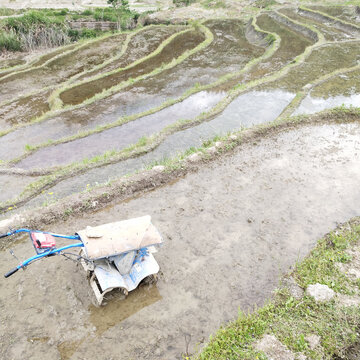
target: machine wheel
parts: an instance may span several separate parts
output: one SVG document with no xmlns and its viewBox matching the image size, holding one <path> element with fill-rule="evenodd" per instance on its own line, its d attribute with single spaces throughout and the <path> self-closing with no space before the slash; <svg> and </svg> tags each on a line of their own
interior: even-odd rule
<svg viewBox="0 0 360 360">
<path fill-rule="evenodd" d="M 156 283 L 158 279 L 158 278 L 157 274 L 152 274 L 154 275 L 150 275 L 145 278 L 144 278 L 142 282 L 147 285 Z"/>
</svg>

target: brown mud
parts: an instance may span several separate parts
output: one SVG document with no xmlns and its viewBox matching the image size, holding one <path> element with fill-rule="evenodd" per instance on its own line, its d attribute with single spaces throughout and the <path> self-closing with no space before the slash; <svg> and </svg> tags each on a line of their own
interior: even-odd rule
<svg viewBox="0 0 360 360">
<path fill-rule="evenodd" d="M 279 277 L 314 246 L 318 238 L 341 222 L 359 215 L 360 147 L 360 123 L 311 125 L 273 135 L 239 147 L 230 154 L 219 159 L 173 183 L 125 202 L 116 203 L 100 211 L 80 216 L 70 216 L 66 222 L 58 222 L 45 229 L 66 233 L 72 233 L 89 225 L 95 225 L 151 213 L 154 223 L 164 236 L 165 246 L 155 255 L 161 267 L 161 276 L 156 286 L 139 288 L 124 301 L 115 294 L 108 299 L 106 307 L 96 308 L 91 304 L 91 293 L 82 270 L 73 263 L 57 257 L 36 263 L 25 272 L 19 272 L 3 282 L 0 297 L 2 308 L 0 315 L 4 328 L 0 353 L 2 358 L 25 357 L 29 359 L 80 359 L 89 358 L 136 359 L 181 359 L 181 354 L 195 351 L 221 324 L 236 317 L 239 305 L 243 311 L 262 304 L 277 285 Z M 13 244 L 14 253 L 21 259 L 31 254 L 32 247 L 27 241 Z M 17 263 L 7 252 L 1 252 L 0 272 L 5 272 Z"/>
</svg>

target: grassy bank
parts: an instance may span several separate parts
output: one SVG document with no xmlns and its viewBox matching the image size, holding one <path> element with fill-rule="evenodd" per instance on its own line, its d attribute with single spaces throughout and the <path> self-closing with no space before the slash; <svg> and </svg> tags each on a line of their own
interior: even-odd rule
<svg viewBox="0 0 360 360">
<path fill-rule="evenodd" d="M 65 9 L 54 10 L 52 9 L 28 10 L 24 12 L 21 16 L 12 17 L 13 13 L 3 11 L 11 16 L 0 21 L 0 51 L 31 51 L 40 48 L 49 48 L 64 45 L 78 40 L 84 38 L 94 38 L 103 32 L 101 30 L 87 29 L 74 30 L 69 26 L 69 22 L 76 21 L 110 21 L 118 23 L 118 29 L 125 30 L 130 28 L 134 28 L 139 16 L 136 12 L 132 11 L 128 8 L 116 9 L 110 7 L 108 8 L 98 8 L 94 10 L 86 10 L 82 12 L 72 11 Z"/>
<path fill-rule="evenodd" d="M 256 350 L 254 344 L 265 334 L 273 335 L 283 344 L 294 353 L 301 353 L 312 359 L 333 359 L 335 355 L 342 359 L 347 349 L 359 340 L 360 312 L 358 306 L 344 306 L 335 299 L 328 302 L 318 303 L 310 296 L 305 295 L 300 299 L 295 299 L 286 287 L 276 291 L 272 300 L 263 307 L 250 314 L 239 313 L 238 319 L 218 331 L 201 353 L 192 358 L 197 360 L 224 359 L 266 359 L 264 353 Z M 352 259 L 348 251 L 360 243 L 360 218 L 356 218 L 335 230 L 320 240 L 314 250 L 302 262 L 297 264 L 294 271 L 291 275 L 304 290 L 308 285 L 318 283 L 327 285 L 338 294 L 354 295 L 359 292 L 360 285 L 359 281 L 353 280 L 340 271 L 338 263 L 350 263 Z M 320 345 L 312 349 L 306 339 L 308 335 L 316 335 L 320 337 Z"/>
</svg>

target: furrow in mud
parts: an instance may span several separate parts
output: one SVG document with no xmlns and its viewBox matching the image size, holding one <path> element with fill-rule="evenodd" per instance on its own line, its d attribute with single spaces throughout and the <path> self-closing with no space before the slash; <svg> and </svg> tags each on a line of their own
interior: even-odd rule
<svg viewBox="0 0 360 360">
<path fill-rule="evenodd" d="M 0 349 L 2 358 L 11 358 L 22 351 L 30 358 L 54 359 L 69 351 L 74 358 L 117 358 L 121 350 L 121 358 L 150 359 L 181 359 L 185 351 L 191 353 L 224 323 L 235 318 L 239 310 L 246 311 L 263 304 L 278 284 L 280 276 L 311 250 L 317 239 L 341 222 L 359 214 L 360 149 L 359 144 L 360 128 L 358 123 L 347 124 L 308 126 L 271 136 L 241 147 L 228 156 L 224 157 L 173 183 L 128 201 L 117 203 L 100 211 L 70 217 L 41 230 L 71 234 L 86 227 L 150 214 L 155 225 L 164 236 L 165 244 L 155 256 L 161 268 L 160 280 L 156 285 L 140 287 L 124 301 L 115 293 L 108 297 L 106 306 L 97 309 L 91 302 L 91 292 L 82 268 L 58 256 L 34 264 L 25 272 L 19 272 L 2 283 L 0 321 L 5 326 L 2 340 L 13 345 Z M 26 258 L 33 250 L 27 239 L 12 246 L 14 252 L 21 259 Z M 0 272 L 5 273 L 17 263 L 8 252 L 1 252 Z"/>
<path fill-rule="evenodd" d="M 48 86 L 58 84 L 83 71 L 91 68 L 114 56 L 116 53 L 120 52 L 126 36 L 123 34 L 119 34 L 95 41 L 93 41 L 86 45 L 68 54 L 65 54 L 54 59 L 41 68 L 31 69 L 25 72 L 16 73 L 0 80 L 0 94 L 2 102 L 18 97 L 31 91 L 37 91 Z"/>
<path fill-rule="evenodd" d="M 122 68 L 139 59 L 148 55 L 156 49 L 161 42 L 176 32 L 181 30 L 183 27 L 175 26 L 164 27 L 162 26 L 155 26 L 141 30 L 131 37 L 131 42 L 128 46 L 124 54 L 117 59 L 104 66 L 99 69 L 89 72 L 85 71 L 84 76 L 90 76 L 106 72 L 111 67 L 118 68 Z M 46 98 L 43 97 L 41 103 L 39 100 L 39 94 L 31 95 L 14 101 L 2 107 L 0 116 L 5 117 L 8 122 L 24 123 L 37 118 L 42 114 L 50 110 L 48 99 L 52 91 L 48 90 Z"/>
<path fill-rule="evenodd" d="M 179 96 L 186 90 L 199 82 L 206 84 L 211 82 L 233 70 L 240 70 L 246 63 L 264 52 L 262 47 L 254 46 L 247 42 L 245 34 L 245 25 L 242 21 L 231 20 L 223 22 L 215 21 L 206 24 L 213 31 L 215 38 L 212 44 L 171 69 L 137 83 L 124 91 L 85 107 L 63 113 L 42 123 L 36 124 L 30 127 L 21 129 L 7 135 L 2 139 L 14 150 L 13 154 L 22 155 L 25 144 L 20 144 L 12 140 L 29 136 L 35 136 L 34 143 L 45 142 L 49 139 L 56 139 L 76 133 L 81 125 L 82 130 L 93 128 L 97 125 L 110 123 L 122 116 L 143 112 L 160 105 L 166 101 Z M 192 108 L 188 110 L 191 115 L 197 108 L 195 97 L 193 103 L 190 99 L 187 104 L 192 104 Z M 184 105 L 180 118 L 187 118 L 187 109 Z M 3 153 L 1 144 L 0 142 L 0 153 Z M 169 117 L 173 110 L 169 109 Z"/>
</svg>

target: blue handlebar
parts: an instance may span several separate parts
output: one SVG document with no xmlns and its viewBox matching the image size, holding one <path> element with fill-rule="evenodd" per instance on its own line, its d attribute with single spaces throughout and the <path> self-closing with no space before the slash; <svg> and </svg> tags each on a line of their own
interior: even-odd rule
<svg viewBox="0 0 360 360">
<path fill-rule="evenodd" d="M 12 275 L 18 270 L 27 266 L 32 262 L 41 258 L 61 253 L 63 251 L 72 248 L 80 247 L 84 247 L 84 245 L 81 241 L 80 243 L 76 243 L 72 244 L 59 248 L 52 248 L 40 254 L 38 254 L 27 259 L 15 268 L 8 272 L 5 276 L 6 278 Z M 25 232 L 29 233 L 33 232 L 37 232 L 51 235 L 55 237 L 68 239 L 73 240 L 81 240 L 79 235 L 73 235 L 71 236 L 39 231 L 35 231 L 27 229 L 18 229 L 4 234 L 0 234 L 0 238 L 10 236 L 18 233 Z"/>
</svg>

